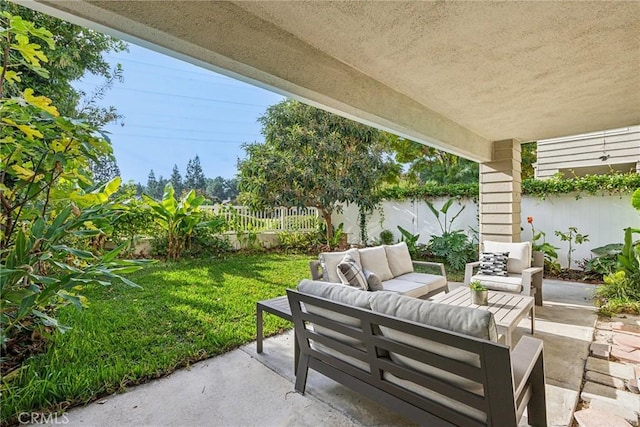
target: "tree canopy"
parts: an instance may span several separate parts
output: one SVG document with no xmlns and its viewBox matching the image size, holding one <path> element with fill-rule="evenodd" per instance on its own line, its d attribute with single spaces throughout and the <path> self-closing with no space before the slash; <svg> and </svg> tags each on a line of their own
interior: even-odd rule
<svg viewBox="0 0 640 427">
<path fill-rule="evenodd" d="M 197 154 L 193 159 L 189 160 L 187 165 L 184 184 L 185 188 L 191 190 L 191 189 L 195 190 L 199 194 L 203 194 L 206 190 L 206 179 L 203 170 L 201 166 L 200 160 Z"/>
<path fill-rule="evenodd" d="M 383 179 L 395 166 L 384 154 L 382 132 L 370 127 L 293 100 L 286 100 L 270 107 L 260 119 L 265 142 L 245 144 L 246 159 L 238 161 L 240 199 L 255 209 L 278 206 L 312 206 L 319 209 L 327 226 L 327 238 L 332 236 L 331 213 L 339 209 L 341 203 L 357 203 L 361 208 L 371 209 L 378 203 L 377 191 Z"/>
<path fill-rule="evenodd" d="M 438 184 L 467 183 L 478 182 L 479 172 L 479 167 L 477 163 L 443 151 L 403 138 L 391 134 L 388 139 L 389 146 L 395 154 L 395 160 L 401 163 L 409 165 L 407 175 L 411 181 L 421 184 L 432 182 Z"/>
</svg>

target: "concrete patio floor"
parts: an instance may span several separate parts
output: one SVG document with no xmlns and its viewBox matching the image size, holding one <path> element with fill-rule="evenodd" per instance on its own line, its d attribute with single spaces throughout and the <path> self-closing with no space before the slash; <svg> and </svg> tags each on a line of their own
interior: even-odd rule
<svg viewBox="0 0 640 427">
<path fill-rule="evenodd" d="M 256 354 L 255 341 L 229 353 L 195 364 L 189 369 L 182 369 L 167 377 L 133 388 L 129 392 L 108 397 L 85 407 L 72 409 L 65 416 L 69 426 L 270 426 L 349 426 L 412 425 L 409 421 L 313 371 L 309 373 L 307 393 L 303 396 L 294 391 L 293 352 L 293 335 L 291 331 L 264 341 L 264 353 Z M 536 307 L 536 336 L 544 341 L 548 420 L 550 426 L 567 426 L 571 424 L 573 410 L 578 400 L 582 378 L 597 316 L 590 300 L 595 286 L 546 280 L 544 286 L 544 307 Z M 528 332 L 529 320 L 525 318 L 515 332 L 514 343 Z"/>
</svg>

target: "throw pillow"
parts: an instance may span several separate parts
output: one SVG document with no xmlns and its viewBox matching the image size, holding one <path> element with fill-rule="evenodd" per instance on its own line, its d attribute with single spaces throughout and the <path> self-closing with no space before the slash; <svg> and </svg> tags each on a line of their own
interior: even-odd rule
<svg viewBox="0 0 640 427">
<path fill-rule="evenodd" d="M 368 289 L 367 280 L 361 268 L 353 257 L 348 253 L 337 266 L 337 274 L 343 284 L 352 286 L 366 290 Z"/>
<path fill-rule="evenodd" d="M 508 276 L 507 265 L 509 257 L 509 252 L 482 252 L 481 254 L 479 274 L 493 276 Z"/>
<path fill-rule="evenodd" d="M 368 290 L 371 291 L 383 291 L 384 289 L 382 283 L 380 279 L 376 274 L 371 271 L 365 269 L 364 272 L 363 270 L 368 286 Z"/>
<path fill-rule="evenodd" d="M 531 242 L 527 242 L 511 243 L 505 242 L 483 241 L 483 251 L 488 252 L 509 252 L 509 259 L 507 265 L 507 269 L 509 273 L 521 274 L 523 270 L 531 267 L 532 246 Z"/>
</svg>

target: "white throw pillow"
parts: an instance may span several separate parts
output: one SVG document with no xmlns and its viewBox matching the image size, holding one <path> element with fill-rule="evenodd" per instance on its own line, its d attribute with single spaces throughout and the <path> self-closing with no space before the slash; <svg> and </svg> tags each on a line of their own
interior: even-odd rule
<svg viewBox="0 0 640 427">
<path fill-rule="evenodd" d="M 401 242 L 394 245 L 384 245 L 386 255 L 389 267 L 393 277 L 397 277 L 403 274 L 410 273 L 414 271 L 410 254 L 407 246 L 405 242 Z"/>
<path fill-rule="evenodd" d="M 507 271 L 510 273 L 521 274 L 523 270 L 531 267 L 531 257 L 532 255 L 531 242 L 524 242 L 514 243 L 504 242 L 484 241 L 483 244 L 484 248 L 484 252 L 509 252 L 509 258 L 507 264 Z"/>
<path fill-rule="evenodd" d="M 363 269 L 371 271 L 383 281 L 389 280 L 394 277 L 388 265 L 385 248 L 382 246 L 360 249 L 360 263 Z"/>
</svg>

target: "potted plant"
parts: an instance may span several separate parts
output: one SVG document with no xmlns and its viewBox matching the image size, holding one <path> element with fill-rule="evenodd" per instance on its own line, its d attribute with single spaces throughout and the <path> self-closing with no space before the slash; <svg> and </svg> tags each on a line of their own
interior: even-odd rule
<svg viewBox="0 0 640 427">
<path fill-rule="evenodd" d="M 469 287 L 471 294 L 471 300 L 473 304 L 480 305 L 488 305 L 488 291 L 486 287 L 482 285 L 480 281 L 475 280 L 470 283 Z"/>
</svg>

